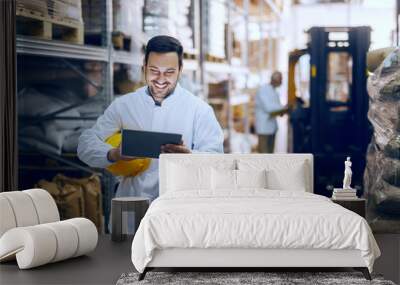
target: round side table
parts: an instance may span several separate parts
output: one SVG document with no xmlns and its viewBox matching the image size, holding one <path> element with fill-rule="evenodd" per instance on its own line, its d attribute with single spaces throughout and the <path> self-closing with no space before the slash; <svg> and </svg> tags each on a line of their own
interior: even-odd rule
<svg viewBox="0 0 400 285">
<path fill-rule="evenodd" d="M 117 198 L 113 198 L 111 203 L 112 223 L 111 227 L 112 229 L 112 233 L 111 237 L 112 241 L 122 241 L 126 239 L 126 235 L 122 231 L 123 226 L 122 223 L 122 216 L 123 212 L 135 212 L 135 232 L 138 228 L 141 220 L 144 216 L 149 206 L 150 202 L 150 198 L 140 197 L 119 197 Z"/>
</svg>

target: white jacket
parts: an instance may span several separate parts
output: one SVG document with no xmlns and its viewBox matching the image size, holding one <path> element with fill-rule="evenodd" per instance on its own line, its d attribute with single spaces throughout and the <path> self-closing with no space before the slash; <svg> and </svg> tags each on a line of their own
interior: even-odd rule
<svg viewBox="0 0 400 285">
<path fill-rule="evenodd" d="M 141 88 L 132 93 L 123 96 L 115 100 L 98 119 L 93 127 L 83 132 L 79 139 L 78 150 L 78 156 L 84 162 L 93 167 L 105 168 L 111 164 L 107 158 L 107 153 L 112 147 L 104 141 L 110 136 L 122 129 L 143 130 L 160 132 L 181 133 L 185 145 L 194 152 L 223 152 L 223 133 L 211 107 L 206 103 L 183 88 L 178 84 L 174 92 L 162 101 L 161 106 L 157 106 L 147 90 L 147 86 Z M 134 177 L 123 178 L 118 188 L 116 196 L 140 196 L 147 197 L 153 200 L 159 195 L 158 182 L 158 159 L 152 159 L 150 166 L 145 172 Z"/>
<path fill-rule="evenodd" d="M 266 135 L 270 135 L 276 133 L 277 129 L 277 121 L 275 117 L 271 117 L 269 113 L 281 110 L 284 108 L 280 102 L 278 93 L 272 85 L 268 84 L 262 86 L 258 91 L 256 96 L 255 105 L 255 128 L 257 134 Z"/>
</svg>

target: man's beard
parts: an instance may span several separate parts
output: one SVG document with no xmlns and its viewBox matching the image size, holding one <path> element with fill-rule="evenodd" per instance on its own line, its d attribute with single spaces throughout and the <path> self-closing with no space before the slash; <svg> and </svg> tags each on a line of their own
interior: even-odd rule
<svg viewBox="0 0 400 285">
<path fill-rule="evenodd" d="M 155 95 L 156 93 L 155 91 L 154 93 L 153 87 L 149 85 L 147 86 L 149 86 L 149 90 L 150 94 L 153 98 L 160 99 L 164 99 L 170 95 L 174 92 L 178 83 L 179 77 L 178 77 L 175 83 L 172 88 L 168 91 L 167 92 L 163 97 L 159 97 Z"/>
</svg>

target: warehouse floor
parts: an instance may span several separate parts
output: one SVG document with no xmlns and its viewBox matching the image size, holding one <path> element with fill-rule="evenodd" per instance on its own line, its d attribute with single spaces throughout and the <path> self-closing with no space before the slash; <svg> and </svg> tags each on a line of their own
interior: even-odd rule
<svg viewBox="0 0 400 285">
<path fill-rule="evenodd" d="M 109 235 L 100 235 L 98 244 L 96 250 L 88 255 L 75 258 L 27 270 L 19 270 L 15 261 L 6 263 L 0 265 L 0 284 L 4 285 L 41 284 L 115 284 L 122 273 L 135 271 L 130 258 L 131 246 L 133 237 L 129 238 L 125 241 L 120 243 L 112 242 Z"/>
<path fill-rule="evenodd" d="M 82 256 L 77 258 L 43 266 L 28 270 L 19 270 L 16 262 L 9 262 L 0 265 L 0 284 L 4 285 L 41 284 L 115 284 L 122 273 L 132 272 L 135 271 L 130 259 L 132 237 L 120 243 L 112 242 L 109 235 L 100 235 L 98 245 L 95 251 L 87 256 Z M 373 272 L 384 275 L 385 279 L 391 280 L 400 285 L 400 235 L 375 234 L 375 237 L 382 252 L 382 256 L 376 261 Z"/>
</svg>

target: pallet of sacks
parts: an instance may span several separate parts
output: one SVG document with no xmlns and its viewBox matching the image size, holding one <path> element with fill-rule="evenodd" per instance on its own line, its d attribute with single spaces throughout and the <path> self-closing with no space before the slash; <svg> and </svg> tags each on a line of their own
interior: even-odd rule
<svg viewBox="0 0 400 285">
<path fill-rule="evenodd" d="M 46 190 L 50 193 L 56 202 L 62 220 L 77 217 L 85 217 L 92 221 L 96 226 L 99 232 L 102 232 L 103 218 L 102 204 L 101 183 L 99 176 L 95 175 L 85 178 L 74 178 L 68 177 L 62 174 L 58 174 L 50 181 L 48 181 L 43 179 L 38 182 L 36 186 Z"/>
</svg>

